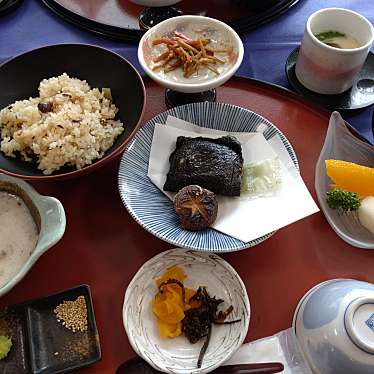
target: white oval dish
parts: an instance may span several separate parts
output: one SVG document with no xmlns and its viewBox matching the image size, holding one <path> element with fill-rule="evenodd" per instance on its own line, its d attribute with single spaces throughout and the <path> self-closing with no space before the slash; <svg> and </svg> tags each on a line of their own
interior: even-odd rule
<svg viewBox="0 0 374 374">
<path fill-rule="evenodd" d="M 180 374 L 198 374 L 207 373 L 213 370 L 229 359 L 232 355 L 241 345 L 246 337 L 250 318 L 250 306 L 245 286 L 236 271 L 224 260 L 217 255 L 176 248 L 157 255 L 144 264 L 133 278 L 126 291 L 123 308 L 123 322 L 129 340 L 135 352 L 144 359 L 157 370 L 167 373 Z M 159 335 L 156 319 L 151 309 L 151 301 L 157 292 L 155 279 L 163 274 L 165 270 L 174 265 L 179 265 L 187 275 L 185 286 L 196 289 L 200 286 L 206 286 L 210 295 L 224 300 L 222 310 L 233 304 L 234 309 L 228 320 L 241 318 L 241 322 L 219 326 L 214 324 L 210 342 L 201 369 L 197 369 L 197 361 L 203 341 L 191 345 L 183 335 L 173 339 L 163 339 Z"/>
<path fill-rule="evenodd" d="M 139 62 L 147 74 L 160 85 L 178 92 L 191 93 L 203 92 L 220 86 L 230 79 L 240 66 L 243 59 L 244 51 L 243 43 L 238 35 L 231 27 L 224 23 L 215 19 L 207 17 L 190 15 L 170 18 L 158 24 L 147 31 L 139 42 L 138 55 Z M 212 40 L 212 46 L 216 48 L 228 47 L 232 49 L 227 63 L 217 70 L 222 69 L 220 75 L 216 75 L 207 69 L 203 69 L 203 73 L 199 72 L 200 76 L 196 77 L 184 78 L 181 69 L 178 69 L 166 74 L 160 70 L 156 71 L 152 69 L 153 59 L 161 54 L 161 49 L 152 46 L 153 40 L 168 35 L 174 31 L 178 31 L 184 33 L 191 38 L 196 39 L 198 35 Z M 193 30 L 204 30 L 195 35 Z"/>
<path fill-rule="evenodd" d="M 366 282 L 347 279 L 334 279 L 318 284 L 305 294 L 296 308 L 293 320 L 293 328 L 298 340 L 304 357 L 315 374 L 351 374 L 355 373 L 370 374 L 374 372 L 374 285 Z"/>
<path fill-rule="evenodd" d="M 338 112 L 333 112 L 331 116 L 325 142 L 316 165 L 315 174 L 315 188 L 321 208 L 327 220 L 335 232 L 345 241 L 353 246 L 366 249 L 374 249 L 374 235 L 368 230 L 360 224 L 356 212 L 346 215 L 342 215 L 328 207 L 326 200 L 326 192 L 330 190 L 330 186 L 332 182 L 326 173 L 325 160 L 330 159 L 342 160 L 356 163 L 365 166 L 374 167 L 374 146 L 364 142 L 353 135 L 349 130 Z"/>
</svg>

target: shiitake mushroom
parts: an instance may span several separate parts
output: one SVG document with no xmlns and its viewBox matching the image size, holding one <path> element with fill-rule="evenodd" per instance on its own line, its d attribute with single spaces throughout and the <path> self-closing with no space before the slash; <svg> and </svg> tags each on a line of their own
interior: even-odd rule
<svg viewBox="0 0 374 374">
<path fill-rule="evenodd" d="M 218 207 L 218 202 L 214 193 L 197 185 L 190 185 L 181 189 L 175 196 L 174 203 L 175 210 L 180 218 L 182 227 L 187 230 L 194 231 L 204 230 L 212 225 L 217 217 Z"/>
</svg>

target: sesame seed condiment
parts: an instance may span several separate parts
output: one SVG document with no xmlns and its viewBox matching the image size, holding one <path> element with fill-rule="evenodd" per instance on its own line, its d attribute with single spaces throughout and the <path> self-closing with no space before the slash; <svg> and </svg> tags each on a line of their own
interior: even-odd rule
<svg viewBox="0 0 374 374">
<path fill-rule="evenodd" d="M 93 351 L 94 347 L 94 342 L 91 337 L 88 332 L 88 334 L 81 334 L 77 335 L 77 334 L 73 335 L 67 344 L 64 344 L 61 348 L 59 357 L 62 361 L 81 360 L 85 359 L 94 353 Z"/>
<path fill-rule="evenodd" d="M 76 333 L 78 331 L 83 332 L 87 331 L 87 309 L 85 300 L 84 296 L 80 296 L 74 301 L 65 301 L 56 307 L 54 311 L 56 315 L 57 320 L 62 323 L 62 325 Z"/>
</svg>

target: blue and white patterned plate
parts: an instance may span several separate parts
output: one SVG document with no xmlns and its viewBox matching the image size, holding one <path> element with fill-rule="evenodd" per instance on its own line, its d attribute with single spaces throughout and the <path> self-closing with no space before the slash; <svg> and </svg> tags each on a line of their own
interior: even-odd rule
<svg viewBox="0 0 374 374">
<path fill-rule="evenodd" d="M 259 126 L 264 127 L 263 135 L 268 140 L 274 136 L 279 135 L 297 169 L 298 163 L 295 152 L 287 139 L 279 129 L 263 117 L 244 108 L 222 103 L 211 103 L 205 102 L 185 105 L 171 109 L 158 115 L 146 123 L 129 144 L 125 150 L 120 164 L 118 184 L 121 198 L 128 211 L 140 225 L 157 237 L 177 246 L 203 251 L 220 252 L 230 252 L 252 247 L 269 238 L 274 232 L 268 234 L 249 242 L 244 242 L 212 229 L 196 232 L 187 231 L 181 228 L 179 219 L 174 210 L 172 201 L 157 188 L 147 176 L 149 159 L 155 123 L 165 123 L 168 115 L 176 117 L 200 126 L 230 132 L 254 132 L 258 130 Z"/>
</svg>

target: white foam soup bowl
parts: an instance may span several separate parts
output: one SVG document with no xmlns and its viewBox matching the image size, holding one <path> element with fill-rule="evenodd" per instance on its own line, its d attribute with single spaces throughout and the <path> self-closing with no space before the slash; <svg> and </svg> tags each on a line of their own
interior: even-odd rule
<svg viewBox="0 0 374 374">
<path fill-rule="evenodd" d="M 293 321 L 293 328 L 298 340 L 303 356 L 311 368 L 314 374 L 374 374 L 374 285 L 366 282 L 348 279 L 335 279 L 318 284 L 303 297 L 296 308 Z"/>
<path fill-rule="evenodd" d="M 64 209 L 60 201 L 53 197 L 40 195 L 32 186 L 20 179 L 0 173 L 0 191 L 9 193 L 17 196 L 24 202 L 30 213 L 37 227 L 38 233 L 38 239 L 36 245 L 27 260 L 18 270 L 0 289 L 0 296 L 4 295 L 12 289 L 16 284 L 22 280 L 35 263 L 43 254 L 60 240 L 65 232 L 66 220 Z"/>
<path fill-rule="evenodd" d="M 156 25 L 146 32 L 139 43 L 138 54 L 138 58 L 141 65 L 149 77 L 162 86 L 178 92 L 189 93 L 197 93 L 207 91 L 220 86 L 230 79 L 240 66 L 243 59 L 244 51 L 243 43 L 237 33 L 228 25 L 218 20 L 212 18 L 201 16 L 188 15 L 170 18 Z M 219 75 L 203 67 L 197 77 L 184 78 L 181 67 L 169 73 L 164 73 L 162 69 L 154 70 L 154 59 L 164 51 L 162 47 L 153 45 L 153 41 L 160 38 L 172 36 L 174 31 L 180 32 L 192 39 L 205 38 L 212 40 L 216 49 L 226 47 L 231 50 L 223 65 L 217 67 L 222 70 Z M 194 30 L 198 30 L 195 36 Z"/>
<path fill-rule="evenodd" d="M 315 92 L 322 94 L 338 94 L 347 90 L 352 87 L 354 80 L 362 68 L 372 45 L 374 38 L 374 30 L 372 24 L 366 18 L 359 14 L 350 10 L 339 8 L 326 8 L 313 13 L 309 18 L 307 22 L 296 65 L 295 72 L 298 79 L 305 87 Z M 358 48 L 346 49 L 337 48 L 326 44 L 319 40 L 315 35 L 329 31 L 337 31 L 352 37 L 357 40 L 360 46 Z"/>
</svg>

